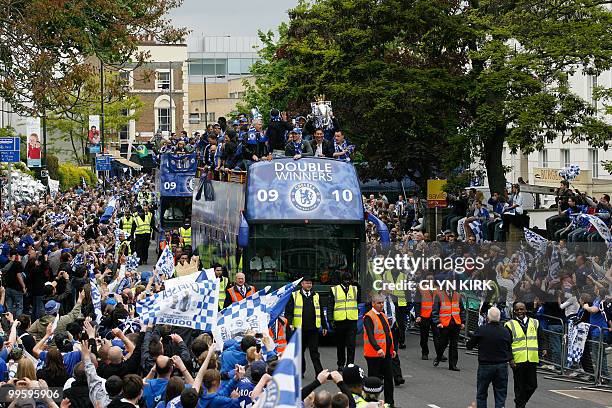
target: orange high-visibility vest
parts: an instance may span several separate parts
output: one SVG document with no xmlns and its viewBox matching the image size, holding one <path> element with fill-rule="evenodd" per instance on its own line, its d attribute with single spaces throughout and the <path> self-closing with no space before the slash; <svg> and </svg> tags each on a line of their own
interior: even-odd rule
<svg viewBox="0 0 612 408">
<path fill-rule="evenodd" d="M 461 325 L 460 310 L 459 302 L 460 298 L 458 292 L 453 292 L 451 300 L 449 298 L 445 291 L 440 291 L 438 294 L 440 301 L 440 305 L 439 314 L 440 322 L 444 327 L 448 327 L 450 323 L 452 318 L 457 325 Z"/>
<path fill-rule="evenodd" d="M 434 302 L 434 298 L 437 294 L 437 291 L 423 290 L 419 290 L 421 296 L 420 313 L 420 317 L 425 318 L 430 318 L 431 316 Z"/>
<path fill-rule="evenodd" d="M 228 294 L 229 294 L 232 301 L 233 302 L 237 302 L 244 299 L 245 298 L 254 294 L 255 292 L 255 287 L 253 286 L 248 286 L 248 289 L 244 297 L 232 286 L 229 290 L 228 288 Z"/>
<path fill-rule="evenodd" d="M 269 327 L 269 332 L 270 336 L 274 339 L 277 346 L 276 349 L 279 354 L 283 352 L 287 346 L 286 329 L 288 321 L 285 317 L 279 316 L 275 323 L 276 327 L 276 333 Z"/>
<path fill-rule="evenodd" d="M 380 348 L 386 353 L 387 347 L 386 341 L 386 337 L 382 323 L 379 318 L 374 309 L 372 309 L 364 315 L 364 319 L 368 316 L 370 317 L 374 325 L 374 339 Z M 366 330 L 364 329 L 363 333 L 364 345 L 364 357 L 380 357 L 374 348 L 370 343 Z M 386 322 L 390 331 L 390 326 L 387 318 L 384 313 L 380 313 L 380 316 L 382 316 Z M 391 332 L 389 332 L 392 344 L 391 345 L 391 351 L 393 351 L 393 337 Z"/>
</svg>

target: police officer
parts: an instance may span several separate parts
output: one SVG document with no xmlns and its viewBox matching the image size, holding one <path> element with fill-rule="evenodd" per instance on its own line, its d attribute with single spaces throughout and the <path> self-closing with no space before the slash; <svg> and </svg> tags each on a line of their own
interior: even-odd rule
<svg viewBox="0 0 612 408">
<path fill-rule="evenodd" d="M 333 320 L 336 342 L 338 371 L 342 371 L 346 364 L 353 364 L 355 359 L 355 354 L 358 314 L 358 304 L 360 297 L 360 292 L 358 286 L 352 283 L 352 274 L 347 271 L 342 274 L 342 283 L 331 288 L 329 311 L 333 311 Z"/>
<path fill-rule="evenodd" d="M 463 303 L 458 292 L 453 290 L 440 290 L 438 296 L 434 297 L 434 304 L 432 312 L 432 321 L 438 328 L 440 332 L 439 344 L 436 351 L 437 355 L 433 365 L 437 367 L 442 359 L 447 346 L 449 347 L 449 370 L 454 371 L 461 371 L 457 368 L 458 356 L 458 343 L 460 330 L 464 328 L 465 315 L 465 311 Z"/>
<path fill-rule="evenodd" d="M 137 254 L 140 259 L 140 265 L 146 265 L 148 261 L 148 252 L 149 244 L 151 239 L 152 231 L 156 229 L 154 222 L 153 215 L 144 208 L 140 207 L 137 214 L 133 219 L 132 228 L 132 234 L 135 238 L 135 249 Z"/>
<path fill-rule="evenodd" d="M 514 312 L 513 319 L 507 322 L 505 326 L 510 332 L 511 337 L 512 359 L 509 363 L 513 370 L 515 403 L 516 408 L 524 408 L 531 397 L 537 388 L 537 368 L 539 361 L 539 349 L 538 336 L 540 332 L 538 320 L 532 318 L 527 316 L 527 310 L 525 304 L 521 302 L 517 302 L 514 306 Z M 543 351 L 543 355 L 546 355 L 546 351 Z"/>
<path fill-rule="evenodd" d="M 399 337 L 397 341 L 399 349 L 405 349 L 406 320 L 408 313 L 408 303 L 405 289 L 400 289 L 403 287 L 407 287 L 408 278 L 406 272 L 396 269 L 385 271 L 384 281 L 387 283 L 394 283 L 394 290 L 390 292 L 394 297 L 394 301 L 396 309 L 396 316 L 399 332 Z"/>
<path fill-rule="evenodd" d="M 185 221 L 185 223 L 184 227 L 180 227 L 179 229 L 180 241 L 183 248 L 187 246 L 191 246 L 192 244 L 190 219 L 188 217 Z"/>
<path fill-rule="evenodd" d="M 327 325 L 325 320 L 321 318 L 323 313 L 319 295 L 312 290 L 313 280 L 309 277 L 305 277 L 301 283 L 301 289 L 293 293 L 286 306 L 285 315 L 290 323 L 290 330 L 302 327 L 302 337 L 303 341 L 302 352 L 302 377 L 306 370 L 306 365 L 304 353 L 308 347 L 315 372 L 315 376 L 319 374 L 323 369 L 320 359 L 320 354 L 318 350 L 319 340 L 319 329 L 321 329 L 324 337 L 327 333 Z"/>
</svg>

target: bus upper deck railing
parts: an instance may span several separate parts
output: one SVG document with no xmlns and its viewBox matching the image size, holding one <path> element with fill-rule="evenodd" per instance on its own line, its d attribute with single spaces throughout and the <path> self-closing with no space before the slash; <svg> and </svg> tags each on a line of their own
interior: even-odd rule
<svg viewBox="0 0 612 408">
<path fill-rule="evenodd" d="M 221 170 L 217 172 L 218 176 L 218 181 L 230 182 L 242 184 L 246 184 L 247 178 L 247 172 L 227 169 L 228 170 Z M 198 171 L 196 175 L 200 177 L 207 175 L 211 180 L 215 179 L 212 172 L 204 167 L 198 167 Z"/>
</svg>

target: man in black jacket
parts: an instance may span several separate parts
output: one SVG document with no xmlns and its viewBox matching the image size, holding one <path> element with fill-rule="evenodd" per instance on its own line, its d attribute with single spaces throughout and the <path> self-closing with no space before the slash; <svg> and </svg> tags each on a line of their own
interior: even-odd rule
<svg viewBox="0 0 612 408">
<path fill-rule="evenodd" d="M 324 139 L 324 133 L 322 129 L 319 128 L 315 130 L 314 136 L 314 140 L 310 142 L 312 147 L 313 153 L 315 157 L 333 157 L 334 147 L 333 143 L 328 140 Z"/>
<path fill-rule="evenodd" d="M 293 129 L 294 126 L 283 118 L 281 116 L 280 112 L 276 109 L 272 109 L 270 112 L 270 122 L 266 131 L 266 134 L 268 138 L 270 147 L 272 151 L 276 150 L 284 152 L 286 141 L 285 137 L 285 133 Z"/>
<path fill-rule="evenodd" d="M 511 348 L 511 337 L 508 331 L 504 326 L 500 324 L 500 313 L 499 309 L 495 307 L 491 307 L 488 311 L 488 324 L 478 327 L 466 346 L 469 351 L 478 345 L 478 355 L 479 365 L 477 375 L 477 408 L 487 408 L 488 387 L 491 382 L 493 385 L 495 404 L 495 408 L 504 408 L 507 395 L 508 375 L 508 362 L 512 359 Z"/>
</svg>

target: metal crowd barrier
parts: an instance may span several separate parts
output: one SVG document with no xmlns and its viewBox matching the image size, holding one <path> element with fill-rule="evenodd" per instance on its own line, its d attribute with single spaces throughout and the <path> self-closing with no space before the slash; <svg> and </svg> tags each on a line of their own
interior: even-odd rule
<svg viewBox="0 0 612 408">
<path fill-rule="evenodd" d="M 566 334 L 567 330 L 567 326 L 564 319 L 548 315 L 539 315 L 549 322 L 541 329 L 542 344 L 539 344 L 539 349 L 548 351 L 546 355 L 541 355 L 540 360 L 543 364 L 552 365 L 557 369 L 560 370 L 560 375 L 564 377 L 565 365 L 564 363 L 567 359 L 567 338 Z"/>
</svg>

